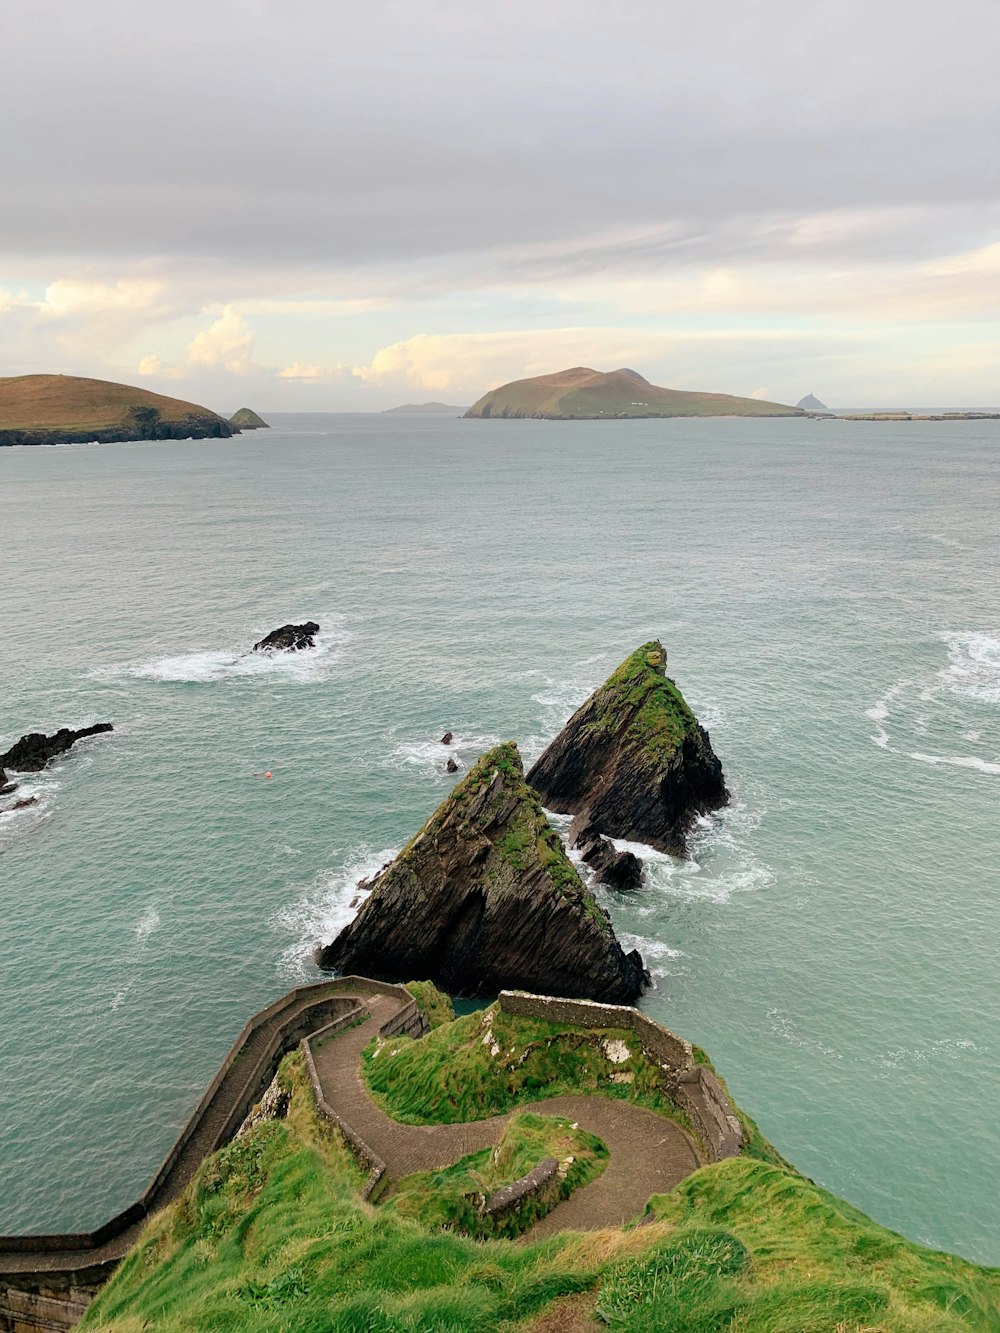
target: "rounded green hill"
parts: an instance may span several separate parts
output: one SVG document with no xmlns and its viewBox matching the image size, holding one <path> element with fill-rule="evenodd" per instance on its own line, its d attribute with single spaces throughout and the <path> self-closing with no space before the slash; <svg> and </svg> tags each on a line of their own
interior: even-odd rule
<svg viewBox="0 0 1000 1333">
<path fill-rule="evenodd" d="M 724 394 L 673 390 L 653 385 L 635 371 L 626 368 L 604 373 L 585 367 L 577 367 L 560 372 L 512 382 L 491 391 L 479 399 L 464 415 L 471 418 L 606 419 L 673 417 L 750 416 L 763 417 L 804 415 L 798 408 L 767 401 Z"/>
</svg>

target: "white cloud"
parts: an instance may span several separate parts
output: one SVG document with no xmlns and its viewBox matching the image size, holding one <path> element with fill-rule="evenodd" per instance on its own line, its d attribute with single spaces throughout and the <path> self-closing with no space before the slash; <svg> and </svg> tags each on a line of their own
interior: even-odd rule
<svg viewBox="0 0 1000 1333">
<path fill-rule="evenodd" d="M 752 390 L 749 396 L 752 398 L 766 401 L 770 401 L 770 394 L 766 387 L 760 387 Z"/>
<path fill-rule="evenodd" d="M 108 312 L 153 311 L 164 291 L 162 282 L 137 279 L 121 279 L 113 283 L 60 278 L 46 286 L 43 300 L 37 303 L 37 309 L 44 315 L 56 318 L 93 315 Z"/>
<path fill-rule="evenodd" d="M 253 361 L 252 355 L 254 336 L 234 307 L 227 304 L 220 315 L 207 329 L 197 334 L 187 346 L 187 358 L 191 365 L 225 369 L 232 374 L 245 375 L 258 368 Z"/>
<path fill-rule="evenodd" d="M 343 375 L 347 368 L 341 365 L 326 367 L 314 364 L 303 364 L 299 362 L 295 362 L 277 372 L 278 378 L 288 380 L 313 381 L 319 381 L 337 378 Z"/>
</svg>

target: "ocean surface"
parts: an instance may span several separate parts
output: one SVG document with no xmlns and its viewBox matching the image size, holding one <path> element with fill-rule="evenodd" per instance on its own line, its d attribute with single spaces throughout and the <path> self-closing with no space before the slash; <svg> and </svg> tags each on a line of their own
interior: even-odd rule
<svg viewBox="0 0 1000 1333">
<path fill-rule="evenodd" d="M 708 1051 L 762 1131 L 807 1175 L 911 1238 L 1000 1264 L 1000 984 L 1000 601 L 997 584 L 1000 423 L 852 423 L 750 420 L 545 423 L 345 415 L 275 417 L 275 429 L 227 440 L 0 450 L 2 750 L 25 731 L 111 720 L 117 729 L 21 784 L 39 803 L 0 818 L 0 1232 L 91 1228 L 142 1190 L 249 1014 L 315 972 L 311 952 L 350 918 L 354 884 L 403 844 L 450 788 L 439 736 L 451 729 L 464 765 L 496 740 L 514 737 L 530 760 L 586 696 L 640 642 L 662 636 L 672 673 L 710 732 L 735 797 L 732 808 L 698 828 L 689 862 L 652 855 L 648 886 L 630 898 L 601 894 L 625 943 L 639 945 L 657 979 L 644 1007 Z M 307 617 L 323 626 L 316 651 L 270 660 L 245 653 L 271 627 Z"/>
</svg>

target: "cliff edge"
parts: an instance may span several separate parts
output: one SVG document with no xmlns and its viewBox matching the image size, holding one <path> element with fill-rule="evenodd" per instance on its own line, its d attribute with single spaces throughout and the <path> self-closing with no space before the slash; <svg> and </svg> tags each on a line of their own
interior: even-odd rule
<svg viewBox="0 0 1000 1333">
<path fill-rule="evenodd" d="M 316 954 L 320 967 L 392 980 L 423 975 L 451 993 L 489 996 L 510 988 L 631 1005 L 648 980 L 638 953 L 624 954 L 607 916 L 580 879 L 525 779 L 517 746 L 508 741 L 485 754 L 391 864 L 379 872 L 370 895 L 351 924 Z"/>
<path fill-rule="evenodd" d="M 669 854 L 686 856 L 686 832 L 697 817 L 729 803 L 721 765 L 707 736 L 675 684 L 666 674 L 666 653 L 660 641 L 651 641 L 634 652 L 572 717 L 528 773 L 527 780 L 550 810 L 582 816 L 589 832 L 644 843 Z"/>
</svg>

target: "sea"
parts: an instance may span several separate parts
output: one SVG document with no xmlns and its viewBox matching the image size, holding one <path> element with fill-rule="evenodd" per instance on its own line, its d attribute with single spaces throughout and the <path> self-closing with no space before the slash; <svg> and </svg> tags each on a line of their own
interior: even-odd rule
<svg viewBox="0 0 1000 1333">
<path fill-rule="evenodd" d="M 621 660 L 650 637 L 664 640 L 671 673 L 710 734 L 734 797 L 729 808 L 697 825 L 687 861 L 645 852 L 649 881 L 634 895 L 598 891 L 625 946 L 641 949 L 656 983 L 641 1003 L 651 1016 L 706 1048 L 734 1095 L 784 1156 L 815 1181 L 913 1240 L 1000 1264 L 1000 984 L 1000 596 L 1000 423 L 716 420 L 553 422 L 311 414 L 274 416 L 272 429 L 225 440 L 1 449 L 0 751 L 26 732 L 110 720 L 116 728 L 20 783 L 35 805 L 0 816 L 0 1233 L 92 1228 L 142 1191 L 248 1016 L 293 986 L 319 978 L 312 951 L 351 918 L 357 884 L 394 854 L 452 788 L 440 736 L 450 730 L 463 768 L 494 742 L 512 737 L 530 761 Z M 247 652 L 272 627 L 311 618 L 322 626 L 315 650 L 271 658 Z"/>
</svg>

